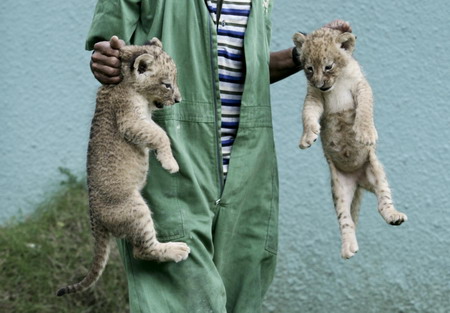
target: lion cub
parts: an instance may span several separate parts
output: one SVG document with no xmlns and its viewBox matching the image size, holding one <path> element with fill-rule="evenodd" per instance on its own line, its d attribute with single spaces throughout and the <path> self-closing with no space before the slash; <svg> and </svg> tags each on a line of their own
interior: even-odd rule
<svg viewBox="0 0 450 313">
<path fill-rule="evenodd" d="M 365 78 L 358 63 L 352 56 L 355 45 L 355 35 L 328 28 L 321 28 L 308 35 L 297 33 L 292 37 L 300 57 L 308 82 L 307 92 L 303 109 L 303 133 L 300 143 L 300 148 L 305 149 L 311 146 L 320 133 L 324 153 L 331 171 L 332 194 L 339 224 L 342 242 L 341 253 L 342 257 L 348 259 L 358 251 L 355 229 L 358 218 L 362 188 L 374 192 L 378 200 L 378 211 L 388 224 L 399 225 L 408 219 L 406 215 L 397 211 L 392 202 L 391 192 L 382 166 L 375 153 L 375 146 L 377 135 L 373 119 L 373 101 L 371 88 Z"/>
<path fill-rule="evenodd" d="M 190 250 L 186 243 L 176 242 L 160 243 L 157 239 L 150 211 L 140 192 L 145 184 L 148 168 L 149 149 L 155 150 L 163 167 L 171 173 L 178 172 L 178 165 L 172 154 L 168 135 L 151 118 L 152 111 L 182 101 L 176 81 L 176 67 L 169 55 L 162 50 L 162 43 L 155 37 L 145 46 L 125 46 L 120 51 L 122 66 L 121 70 L 123 78 L 120 84 L 101 86 L 98 91 L 96 109 L 92 122 L 87 160 L 87 173 L 91 226 L 95 244 L 94 260 L 90 270 L 86 277 L 79 283 L 60 289 L 57 296 L 85 290 L 97 281 L 107 263 L 111 236 L 125 239 L 133 245 L 134 257 L 147 260 L 178 262 L 187 258 Z"/>
</svg>

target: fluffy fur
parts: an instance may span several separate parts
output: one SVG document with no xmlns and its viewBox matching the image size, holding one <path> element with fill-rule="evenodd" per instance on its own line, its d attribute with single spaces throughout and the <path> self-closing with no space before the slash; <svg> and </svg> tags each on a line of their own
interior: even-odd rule
<svg viewBox="0 0 450 313">
<path fill-rule="evenodd" d="M 303 109 L 303 133 L 300 143 L 300 148 L 305 149 L 311 146 L 320 134 L 324 153 L 330 168 L 331 176 L 332 193 L 340 229 L 342 243 L 341 252 L 342 257 L 347 259 L 353 256 L 358 250 L 355 230 L 358 218 L 361 197 L 363 189 L 373 192 L 377 196 L 379 212 L 386 222 L 392 225 L 399 225 L 408 219 L 406 215 L 396 210 L 392 202 L 391 192 L 383 168 L 376 155 L 375 150 L 377 135 L 373 119 L 373 100 L 371 88 L 364 76 L 358 63 L 352 56 L 355 45 L 355 36 L 351 33 L 328 28 L 321 28 L 306 36 L 296 32 L 293 39 L 300 56 L 308 82 L 307 92 Z"/>
<path fill-rule="evenodd" d="M 146 46 L 124 46 L 120 52 L 123 80 L 120 84 L 101 86 L 98 91 L 95 114 L 92 121 L 87 161 L 87 173 L 91 226 L 95 244 L 94 260 L 89 272 L 81 282 L 59 289 L 57 296 L 82 291 L 93 285 L 99 278 L 107 262 L 111 236 L 124 238 L 134 246 L 134 257 L 147 260 L 178 262 L 187 258 L 190 250 L 186 244 L 181 242 L 160 243 L 157 239 L 150 210 L 140 193 L 146 182 L 148 167 L 149 148 L 155 150 L 163 167 L 171 173 L 178 172 L 178 165 L 172 154 L 169 138 L 163 129 L 151 120 L 151 111 L 182 101 L 176 81 L 176 66 L 172 59 L 163 51 L 161 42 L 154 37 Z"/>
</svg>

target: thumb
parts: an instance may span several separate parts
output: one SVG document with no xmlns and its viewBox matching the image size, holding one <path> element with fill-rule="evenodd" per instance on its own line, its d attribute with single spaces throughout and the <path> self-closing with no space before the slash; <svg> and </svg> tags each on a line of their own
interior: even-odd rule
<svg viewBox="0 0 450 313">
<path fill-rule="evenodd" d="M 119 49 L 124 46 L 125 46 L 125 42 L 114 35 L 110 40 L 110 44 L 111 48 L 115 49 Z"/>
</svg>

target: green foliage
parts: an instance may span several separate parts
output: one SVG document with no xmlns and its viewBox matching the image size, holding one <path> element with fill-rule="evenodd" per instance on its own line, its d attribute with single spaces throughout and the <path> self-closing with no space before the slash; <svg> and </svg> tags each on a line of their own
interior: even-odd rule
<svg viewBox="0 0 450 313">
<path fill-rule="evenodd" d="M 61 172 L 68 178 L 62 182 L 61 187 L 49 200 L 40 205 L 33 215 L 22 221 L 9 224 L 0 228 L 0 312 L 9 313 L 76 313 L 128 312 L 128 299 L 125 274 L 114 242 L 109 262 L 102 276 L 95 286 L 88 291 L 78 294 L 70 294 L 63 297 L 56 297 L 56 291 L 61 287 L 79 281 L 87 272 L 92 259 L 93 243 L 89 227 L 87 197 L 86 186 L 71 173 L 67 170 L 61 168 Z"/>
</svg>

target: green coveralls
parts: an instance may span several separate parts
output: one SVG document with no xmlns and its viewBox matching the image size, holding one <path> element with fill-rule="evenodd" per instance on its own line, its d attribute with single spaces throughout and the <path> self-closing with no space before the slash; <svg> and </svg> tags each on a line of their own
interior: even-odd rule
<svg viewBox="0 0 450 313">
<path fill-rule="evenodd" d="M 269 48 L 271 28 L 270 18 L 271 4 L 268 0 L 253 0 L 244 42 L 247 71 L 238 132 L 232 151 L 228 175 L 225 185 L 223 181 L 220 139 L 220 102 L 217 57 L 216 30 L 204 0 L 127 0 L 99 0 L 85 47 L 90 50 L 97 41 L 108 40 L 114 34 L 129 44 L 142 44 L 153 36 L 161 39 L 165 49 L 175 60 L 178 70 L 178 79 L 183 102 L 154 113 L 154 118 L 168 133 L 180 170 L 177 174 L 168 174 L 152 155 L 148 183 L 143 192 L 153 213 L 159 240 L 164 241 L 184 241 L 191 247 L 191 253 L 187 260 L 179 263 L 158 263 L 133 259 L 131 246 L 120 240 L 119 245 L 128 279 L 131 313 L 257 313 L 262 311 L 262 299 L 272 280 L 276 264 L 278 211 L 278 180 L 273 135 L 269 87 Z"/>
</svg>

